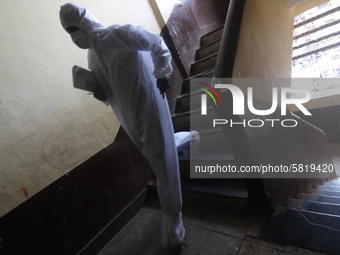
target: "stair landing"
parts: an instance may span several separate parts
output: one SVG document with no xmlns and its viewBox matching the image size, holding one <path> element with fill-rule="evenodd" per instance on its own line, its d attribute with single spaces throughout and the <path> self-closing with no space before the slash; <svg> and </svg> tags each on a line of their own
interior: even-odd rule
<svg viewBox="0 0 340 255">
<path fill-rule="evenodd" d="M 208 195 L 198 195 L 194 193 L 183 192 L 183 216 L 184 226 L 186 230 L 186 236 L 184 240 L 185 245 L 182 249 L 181 255 L 190 254 L 236 254 L 240 255 L 255 254 L 284 254 L 321 255 L 322 253 L 314 252 L 293 246 L 275 242 L 259 237 L 259 233 L 262 225 L 266 218 L 272 212 L 266 211 L 251 211 L 246 200 Z M 160 241 L 162 215 L 159 202 L 157 196 L 154 196 L 120 232 L 98 253 L 98 255 L 117 254 L 175 254 L 161 248 Z"/>
</svg>

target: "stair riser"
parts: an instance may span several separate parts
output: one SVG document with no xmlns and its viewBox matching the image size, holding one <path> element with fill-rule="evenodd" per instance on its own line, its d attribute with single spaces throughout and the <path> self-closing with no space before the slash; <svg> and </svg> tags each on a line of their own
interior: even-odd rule
<svg viewBox="0 0 340 255">
<path fill-rule="evenodd" d="M 182 112 L 192 111 L 201 109 L 202 99 L 201 100 L 202 94 L 206 94 L 206 93 L 202 91 L 202 93 L 196 93 L 181 97 L 177 100 L 176 107 L 176 114 L 179 110 Z M 207 107 L 212 107 L 213 105 L 213 103 L 210 97 L 208 97 L 207 103 Z"/>
<path fill-rule="evenodd" d="M 221 160 L 234 160 L 234 158 L 231 149 L 228 145 L 224 146 L 206 147 L 200 147 L 196 157 L 197 160 Z"/>
<path fill-rule="evenodd" d="M 198 61 L 211 55 L 218 52 L 219 50 L 221 39 L 217 39 L 219 40 L 212 42 L 211 44 L 204 46 L 206 47 L 199 48 L 196 52 L 196 61 Z"/>
<path fill-rule="evenodd" d="M 182 115 L 176 115 L 172 117 L 172 119 L 175 131 L 176 132 L 187 130 L 190 130 L 190 117 L 192 121 L 193 122 L 198 124 L 196 125 L 207 125 L 212 126 L 213 120 L 217 118 L 214 109 L 210 109 L 212 110 L 208 110 L 207 115 L 203 118 L 200 112 L 199 112 L 192 114 L 187 113 Z"/>
<path fill-rule="evenodd" d="M 317 188 L 320 190 L 324 190 L 335 191 L 340 192 L 340 187 L 336 186 L 321 185 Z"/>
<path fill-rule="evenodd" d="M 200 140 L 201 144 L 215 144 L 224 145 L 228 145 L 228 143 L 226 139 L 222 141 L 221 142 L 221 137 L 224 137 L 224 134 L 222 130 L 220 130 L 220 131 L 208 133 L 207 134 L 201 133 L 200 134 Z"/>
<path fill-rule="evenodd" d="M 329 186 L 340 187 L 340 182 L 329 182 L 325 185 Z"/>
<path fill-rule="evenodd" d="M 300 210 L 304 210 L 314 212 L 336 215 L 340 216 L 340 205 L 338 204 L 323 203 L 319 202 L 302 200 L 292 199 L 290 202 L 289 207 L 294 208 Z"/>
<path fill-rule="evenodd" d="M 210 43 L 216 40 L 217 39 L 222 37 L 224 27 L 222 27 L 218 29 L 213 32 L 208 34 L 201 37 L 201 47 Z"/>
<path fill-rule="evenodd" d="M 340 192 L 335 191 L 321 190 L 311 190 L 310 192 L 313 194 L 325 195 L 330 196 L 336 197 L 340 197 Z"/>
<path fill-rule="evenodd" d="M 304 194 L 301 199 L 304 200 L 308 200 L 318 202 L 325 203 L 340 204 L 340 199 L 339 197 L 335 197 L 323 195 L 308 194 Z"/>
<path fill-rule="evenodd" d="M 185 79 L 187 80 L 184 80 L 182 84 L 182 88 L 181 93 L 182 95 L 190 93 L 190 79 Z M 214 74 L 213 71 L 209 71 L 211 72 L 207 72 L 200 75 L 200 74 L 194 77 L 197 78 L 212 78 Z"/>
<path fill-rule="evenodd" d="M 215 66 L 217 59 L 217 54 L 216 54 L 202 60 L 191 65 L 190 76 L 193 76 L 199 74 L 208 70 L 216 68 L 215 67 Z"/>
</svg>

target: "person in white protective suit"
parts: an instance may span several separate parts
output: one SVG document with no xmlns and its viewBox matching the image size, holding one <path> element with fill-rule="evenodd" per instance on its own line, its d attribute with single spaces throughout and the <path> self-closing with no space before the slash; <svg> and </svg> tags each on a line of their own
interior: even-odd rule
<svg viewBox="0 0 340 255">
<path fill-rule="evenodd" d="M 88 49 L 88 67 L 95 75 L 101 87 L 94 93 L 95 97 L 110 104 L 120 123 L 130 138 L 147 159 L 155 174 L 157 181 L 158 193 L 162 210 L 164 214 L 162 225 L 162 245 L 170 249 L 181 245 L 185 235 L 185 231 L 182 221 L 182 199 L 178 160 L 173 128 L 168 106 L 164 93 L 168 86 L 167 79 L 172 74 L 171 55 L 162 38 L 155 33 L 147 31 L 140 26 L 126 25 L 117 25 L 106 27 L 85 8 L 77 4 L 64 4 L 60 10 L 60 19 L 63 27 L 71 36 L 74 43 L 82 49 Z"/>
</svg>

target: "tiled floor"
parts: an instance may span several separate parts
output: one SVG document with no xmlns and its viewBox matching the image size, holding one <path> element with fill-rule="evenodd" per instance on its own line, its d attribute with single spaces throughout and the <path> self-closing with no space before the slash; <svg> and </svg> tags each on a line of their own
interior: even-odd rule
<svg viewBox="0 0 340 255">
<path fill-rule="evenodd" d="M 259 255 L 272 254 L 304 254 L 315 255 L 320 253 L 314 252 L 299 248 L 277 243 L 259 238 L 260 229 L 265 219 L 269 212 L 254 212 L 250 209 L 246 200 L 190 193 L 183 193 L 183 219 L 186 232 L 186 236 L 184 241 L 186 245 L 182 250 L 181 255 L 192 254 L 206 255 L 225 254 L 231 255 L 236 254 L 240 255 L 249 254 Z M 118 255 L 149 254 L 174 254 L 165 250 L 160 247 L 160 239 L 162 214 L 156 194 L 137 214 L 97 255 L 112 254 Z"/>
</svg>

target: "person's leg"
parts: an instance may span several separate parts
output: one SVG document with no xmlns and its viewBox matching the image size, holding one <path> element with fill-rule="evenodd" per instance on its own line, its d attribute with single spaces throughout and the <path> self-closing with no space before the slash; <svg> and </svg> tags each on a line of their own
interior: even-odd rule
<svg viewBox="0 0 340 255">
<path fill-rule="evenodd" d="M 178 159 L 173 136 L 172 134 L 172 139 L 168 137 L 163 132 L 162 128 L 158 126 L 152 126 L 143 131 L 143 137 L 144 142 L 143 147 L 143 152 L 154 172 L 157 180 L 157 189 L 159 198 L 164 215 L 162 225 L 162 246 L 170 249 L 182 243 L 184 238 L 185 232 L 182 220 L 181 207 L 182 209 L 182 199 Z"/>
<path fill-rule="evenodd" d="M 153 64 L 149 52 L 138 52 L 139 70 L 138 85 L 134 86 L 131 94 L 135 98 L 129 101 L 127 106 L 123 109 L 134 108 L 130 111 L 135 118 L 129 118 L 129 123 L 136 122 L 130 125 L 132 131 L 140 142 L 143 155 L 147 158 L 157 180 L 157 186 L 158 194 L 164 216 L 162 226 L 162 245 L 171 248 L 182 243 L 185 233 L 181 217 L 182 202 L 182 198 L 178 158 L 174 138 L 174 131 L 167 100 L 162 97 L 159 90 L 156 85 L 156 80 L 153 75 Z"/>
</svg>

